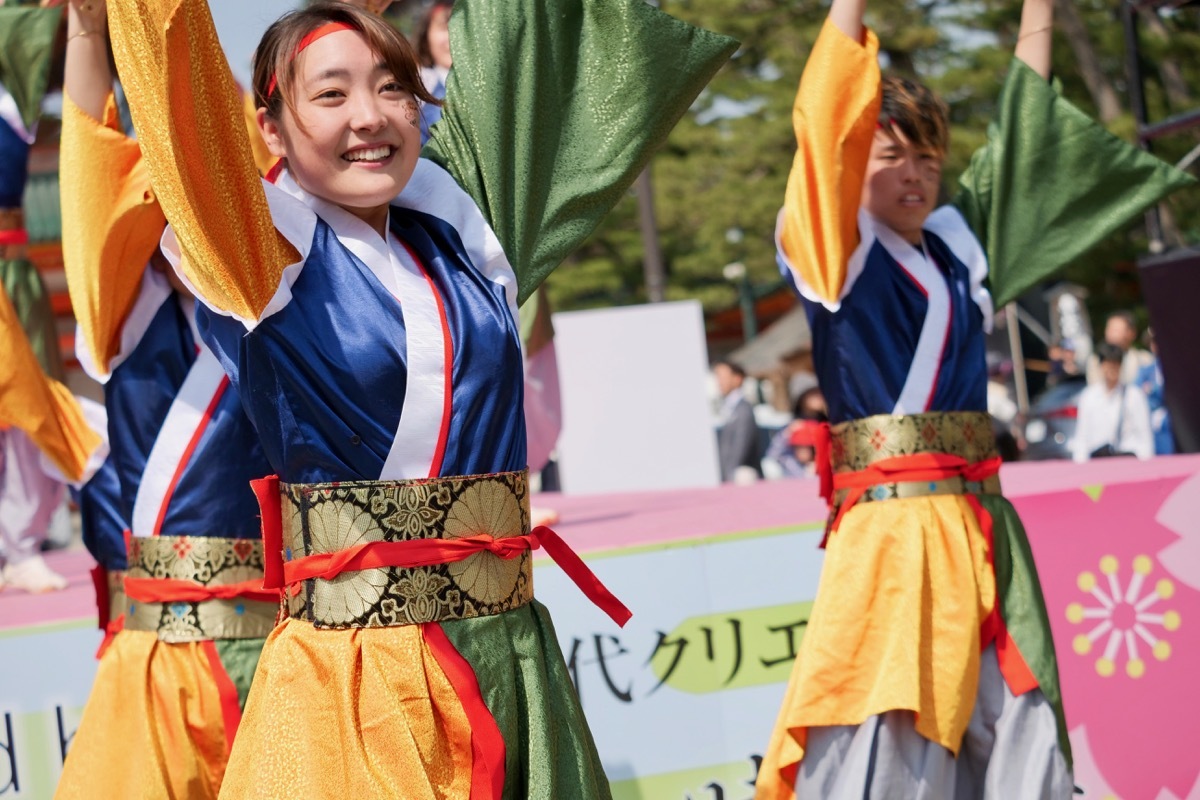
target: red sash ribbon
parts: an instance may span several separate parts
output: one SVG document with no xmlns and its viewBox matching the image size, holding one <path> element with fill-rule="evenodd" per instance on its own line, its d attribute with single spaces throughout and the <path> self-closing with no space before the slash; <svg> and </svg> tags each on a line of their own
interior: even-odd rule
<svg viewBox="0 0 1200 800">
<path fill-rule="evenodd" d="M 264 589 L 262 580 L 254 579 L 231 584 L 205 585 L 191 580 L 152 578 L 136 578 L 127 576 L 124 580 L 125 593 L 129 600 L 148 603 L 195 602 L 238 599 L 274 603 L 278 601 L 278 593 Z M 132 532 L 126 529 L 125 534 L 127 552 L 132 552 Z"/>
<path fill-rule="evenodd" d="M 344 572 L 387 567 L 414 568 L 461 561 L 472 555 L 486 551 L 506 560 L 518 557 L 527 550 L 543 549 L 591 601 L 622 627 L 633 616 L 628 608 L 616 598 L 561 537 L 548 527 L 540 526 L 527 535 L 499 538 L 484 534 L 454 539 L 422 539 L 397 542 L 366 542 L 332 553 L 314 554 L 287 561 L 283 561 L 282 522 L 278 476 L 270 476 L 251 482 L 262 512 L 265 565 L 264 588 L 281 590 L 312 578 L 331 579 Z"/>
<path fill-rule="evenodd" d="M 0 230 L 0 246 L 28 244 L 29 238 L 27 230 L 23 228 Z"/>
<path fill-rule="evenodd" d="M 96 594 L 98 618 L 98 628 L 104 631 L 104 635 L 95 655 L 97 661 L 104 655 L 116 634 L 123 630 L 125 618 L 123 613 L 114 619 L 110 615 L 111 600 L 108 584 L 108 571 L 103 567 L 97 564 L 90 572 Z"/>
<path fill-rule="evenodd" d="M 958 478 L 966 482 L 980 482 L 998 474 L 1002 461 L 998 456 L 969 464 L 962 456 L 940 453 L 921 453 L 882 459 L 857 472 L 833 474 L 830 466 L 831 485 L 829 495 L 825 495 L 824 465 L 822 465 L 822 493 L 833 512 L 832 496 L 834 491 L 847 490 L 845 498 L 838 506 L 827 527 L 826 538 L 839 527 L 842 517 L 875 485 L 905 482 L 934 482 Z"/>
<path fill-rule="evenodd" d="M 130 600 L 149 603 L 195 602 L 240 599 L 272 603 L 278 602 L 278 592 L 263 588 L 263 581 L 256 579 L 235 583 L 208 586 L 188 580 L 126 577 L 124 582 L 126 595 Z"/>
</svg>

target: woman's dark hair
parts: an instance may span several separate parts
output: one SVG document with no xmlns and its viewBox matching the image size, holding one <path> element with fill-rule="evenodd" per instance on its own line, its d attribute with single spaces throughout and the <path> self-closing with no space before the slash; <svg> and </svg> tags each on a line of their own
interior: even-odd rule
<svg viewBox="0 0 1200 800">
<path fill-rule="evenodd" d="M 423 85 L 413 48 L 396 29 L 376 15 L 342 2 L 318 2 L 307 8 L 287 13 L 268 28 L 259 44 L 254 56 L 252 81 L 256 108 L 266 108 L 269 116 L 278 119 L 284 105 L 294 110 L 292 89 L 295 81 L 297 47 L 308 34 L 328 23 L 344 23 L 362 35 L 369 47 L 378 54 L 401 86 L 419 100 L 428 103 L 438 103 Z M 277 85 L 270 91 L 273 78 Z"/>
<path fill-rule="evenodd" d="M 1096 353 L 1100 363 L 1113 363 L 1120 364 L 1123 362 L 1124 352 L 1116 345 L 1106 342 L 1102 342 L 1096 346 Z"/>
<path fill-rule="evenodd" d="M 824 401 L 823 394 L 819 387 L 813 386 L 801 393 L 797 398 L 793 406 L 793 415 L 795 419 L 822 422 L 828 422 L 828 415 L 824 412 L 809 412 L 806 407 L 811 397 L 818 396 Z"/>
<path fill-rule="evenodd" d="M 451 11 L 453 4 L 453 0 L 436 0 L 423 14 L 414 31 L 414 37 L 418 60 L 421 66 L 428 67 L 435 66 L 428 42 L 428 35 L 435 14 L 441 10 Z"/>
</svg>

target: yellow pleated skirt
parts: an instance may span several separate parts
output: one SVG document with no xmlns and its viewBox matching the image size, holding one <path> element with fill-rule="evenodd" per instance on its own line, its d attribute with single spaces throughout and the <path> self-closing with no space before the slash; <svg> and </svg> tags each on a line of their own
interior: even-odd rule
<svg viewBox="0 0 1200 800">
<path fill-rule="evenodd" d="M 289 618 L 275 629 L 265 645 L 220 797 L 292 800 L 299 798 L 404 798 L 408 800 L 439 800 L 472 798 L 472 728 L 466 708 L 426 638 L 426 629 L 437 624 L 343 630 L 321 630 L 304 621 Z"/>
<path fill-rule="evenodd" d="M 152 631 L 125 631 L 118 632 L 101 658 L 93 688 L 79 726 L 70 745 L 55 796 L 56 800 L 115 798 L 123 800 L 203 800 L 217 797 L 225 771 L 232 731 L 228 730 L 220 679 L 229 677 L 213 673 L 221 667 L 212 642 L 165 644 Z"/>
<path fill-rule="evenodd" d="M 221 791 L 222 800 L 345 800 L 356 797 L 420 800 L 611 800 L 610 790 L 546 609 L 536 601 L 497 615 L 432 623 L 364 629 L 319 629 L 301 619 L 287 619 L 275 628 L 263 649 Z"/>
<path fill-rule="evenodd" d="M 829 539 L 817 597 L 756 787 L 757 800 L 792 799 L 791 778 L 804 754 L 808 727 L 862 724 L 870 716 L 899 709 L 915 712 L 917 733 L 957 753 L 974 705 L 979 675 L 981 626 L 996 604 L 996 586 L 989 541 L 966 497 L 946 495 L 865 503 L 852 509 Z"/>
</svg>

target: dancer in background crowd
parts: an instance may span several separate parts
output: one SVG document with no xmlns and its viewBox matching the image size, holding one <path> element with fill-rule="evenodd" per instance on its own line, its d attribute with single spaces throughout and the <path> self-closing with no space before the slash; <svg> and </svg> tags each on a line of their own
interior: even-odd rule
<svg viewBox="0 0 1200 800">
<path fill-rule="evenodd" d="M 65 269 L 79 327 L 78 355 L 87 372 L 104 385 L 112 449 L 108 466 L 84 489 L 83 499 L 105 504 L 113 480 L 118 486 L 117 512 L 129 531 L 128 545 L 101 508 L 84 509 L 89 548 L 105 572 L 96 582 L 101 620 L 108 618 L 108 633 L 89 700 L 69 748 L 56 797 L 216 797 L 259 653 L 278 612 L 277 594 L 262 590 L 263 566 L 257 503 L 248 482 L 270 468 L 241 404 L 215 357 L 198 336 L 194 298 L 175 277 L 157 247 L 166 223 L 137 142 L 122 131 L 113 97 L 104 0 L 72 0 L 69 5 L 63 131 L 60 168 Z"/>
<path fill-rule="evenodd" d="M 1071 760 L 1050 629 L 1028 542 L 1014 509 L 1000 494 L 999 464 L 986 407 L 985 333 L 995 304 L 1003 304 L 1098 242 L 1149 204 L 1191 179 L 1110 135 L 1057 95 L 1049 83 L 1052 0 L 1025 0 L 1016 50 L 987 145 L 972 158 L 954 205 L 937 209 L 948 126 L 946 107 L 926 87 L 907 79 L 880 76 L 878 39 L 862 23 L 866 0 L 835 0 L 802 77 L 793 117 L 798 147 L 777 232 L 780 265 L 801 294 L 810 314 L 815 365 L 833 424 L 821 489 L 832 507 L 820 587 L 779 718 L 757 780 L 757 798 L 1070 798 Z"/>
<path fill-rule="evenodd" d="M 28 160 L 48 82 L 54 41 L 61 21 L 60 10 L 11 4 L 0 4 L 0 47 L 6 55 L 0 61 L 0 281 L 41 367 L 50 379 L 62 382 L 64 375 L 58 347 L 55 321 L 49 297 L 37 268 L 27 257 L 28 234 L 25 228 L 22 201 L 28 175 Z M 0 583 L 36 593 L 64 589 L 67 581 L 47 566 L 40 553 L 40 544 L 46 539 L 54 512 L 62 505 L 63 485 L 43 472 L 36 447 L 18 431 L 4 438 L 4 486 L 0 490 L 0 502 L 9 512 L 4 535 L 10 539 L 0 555 Z"/>
<path fill-rule="evenodd" d="M 104 460 L 108 445 L 86 418 L 80 403 L 65 386 L 45 374 L 6 291 L 0 289 L 0 374 L 0 567 L 0 588 L 16 588 L 38 593 L 65 588 L 62 579 L 43 565 L 30 569 L 30 562 L 42 560 L 37 550 L 53 511 L 63 496 L 64 481 L 85 482 Z"/>
<path fill-rule="evenodd" d="M 256 53 L 253 86 L 265 141 L 283 163 L 272 184 L 255 182 L 211 17 L 201 0 L 110 0 L 114 51 L 154 183 L 172 225 L 163 244 L 201 300 L 199 326 L 244 400 L 278 478 L 257 483 L 270 555 L 268 581 L 285 587 L 287 615 L 268 640 L 221 792 L 224 797 L 297 798 L 361 796 L 607 798 L 610 791 L 545 609 L 532 598 L 529 548 L 544 545 L 616 620 L 628 615 L 552 532 L 529 529 L 521 353 L 515 309 L 605 215 L 736 45 L 630 0 L 458 2 L 450 27 L 456 56 L 443 116 L 421 158 L 417 100 L 430 101 L 410 46 L 387 23 L 343 4 L 319 3 L 281 18 L 268 30 Z M 204 128 L 171 125 L 175 116 L 211 122 Z"/>
</svg>

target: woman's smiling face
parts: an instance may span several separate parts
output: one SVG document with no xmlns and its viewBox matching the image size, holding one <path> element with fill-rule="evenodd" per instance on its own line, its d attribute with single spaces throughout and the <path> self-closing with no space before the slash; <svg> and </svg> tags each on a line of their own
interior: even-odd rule
<svg viewBox="0 0 1200 800">
<path fill-rule="evenodd" d="M 284 103 L 278 121 L 259 111 L 259 124 L 271 153 L 287 159 L 289 171 L 303 190 L 342 207 L 371 223 L 386 213 L 386 207 L 403 189 L 414 171 L 420 149 L 417 102 L 413 95 L 404 89 L 380 57 L 357 31 L 343 30 L 319 38 L 297 55 L 291 107 Z"/>
</svg>

